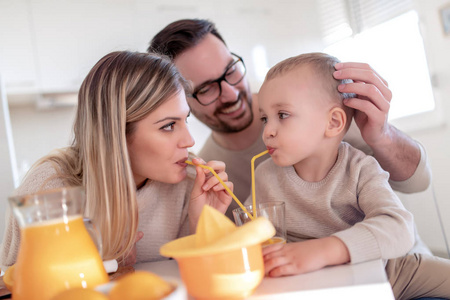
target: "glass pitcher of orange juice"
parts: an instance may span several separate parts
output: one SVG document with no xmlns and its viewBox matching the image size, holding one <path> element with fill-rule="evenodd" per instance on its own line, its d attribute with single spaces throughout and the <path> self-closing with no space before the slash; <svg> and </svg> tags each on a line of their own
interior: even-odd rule
<svg viewBox="0 0 450 300">
<path fill-rule="evenodd" d="M 101 257 L 94 242 L 85 227 L 82 216 L 84 211 L 85 197 L 84 190 L 80 187 L 69 187 L 27 195 L 9 197 L 10 204 L 21 230 L 21 241 L 14 272 L 13 299 L 18 300 L 32 299 L 41 300 L 48 300 L 63 290 L 76 287 L 89 288 L 108 282 L 108 276 L 104 268 Z"/>
</svg>

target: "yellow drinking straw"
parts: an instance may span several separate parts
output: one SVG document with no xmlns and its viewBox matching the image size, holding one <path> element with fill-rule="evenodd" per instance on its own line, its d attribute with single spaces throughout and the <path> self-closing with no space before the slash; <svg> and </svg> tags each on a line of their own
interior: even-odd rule
<svg viewBox="0 0 450 300">
<path fill-rule="evenodd" d="M 214 170 L 214 169 L 208 166 L 200 164 L 199 165 L 195 165 L 192 161 L 188 161 L 188 160 L 184 162 L 190 165 L 197 166 L 198 166 L 202 168 L 207 169 L 216 177 L 226 190 L 232 197 L 236 202 L 243 210 L 248 215 L 251 220 L 254 220 L 254 218 L 246 209 L 234 194 L 223 181 Z"/>
<path fill-rule="evenodd" d="M 253 212 L 253 216 L 256 217 L 256 203 L 255 188 L 255 184 L 254 163 L 256 159 L 268 153 L 268 150 L 266 150 L 254 156 L 251 160 L 251 167 L 252 193 L 252 198 Z"/>
</svg>

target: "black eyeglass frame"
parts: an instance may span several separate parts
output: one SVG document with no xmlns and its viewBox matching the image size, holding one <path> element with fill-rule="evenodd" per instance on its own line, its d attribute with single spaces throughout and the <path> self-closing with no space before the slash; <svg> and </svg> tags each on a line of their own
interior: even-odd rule
<svg viewBox="0 0 450 300">
<path fill-rule="evenodd" d="M 197 100 L 198 103 L 204 106 L 208 106 L 216 101 L 220 98 L 222 92 L 221 83 L 223 81 L 227 82 L 229 85 L 234 86 L 238 84 L 242 81 L 246 74 L 247 69 L 246 68 L 243 58 L 238 55 L 234 53 L 230 53 L 237 58 L 225 71 L 222 76 L 217 79 L 210 82 L 207 85 L 218 83 L 219 89 L 219 95 L 213 100 L 205 104 L 200 101 L 197 97 L 198 89 L 197 89 L 191 94 L 187 96 L 192 97 Z M 226 77 L 229 70 L 235 65 L 240 62 L 242 62 L 244 68 L 244 72 L 241 79 L 235 83 L 233 84 L 227 81 Z"/>
</svg>

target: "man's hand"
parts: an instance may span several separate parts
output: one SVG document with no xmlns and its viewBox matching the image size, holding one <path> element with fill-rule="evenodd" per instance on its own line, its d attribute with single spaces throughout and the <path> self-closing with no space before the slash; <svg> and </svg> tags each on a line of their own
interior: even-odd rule
<svg viewBox="0 0 450 300">
<path fill-rule="evenodd" d="M 344 104 L 349 107 L 356 109 L 354 119 L 361 132 L 362 137 L 371 148 L 381 146 L 389 142 L 390 134 L 390 126 L 388 123 L 388 116 L 392 94 L 385 80 L 367 64 L 350 62 L 348 63 L 339 63 L 335 65 L 336 70 L 333 75 L 337 79 L 352 79 L 354 83 L 343 84 L 338 87 L 339 91 L 343 93 L 353 93 L 357 94 L 356 98 L 345 99 Z"/>
<path fill-rule="evenodd" d="M 372 150 L 374 156 L 384 170 L 390 173 L 390 179 L 394 181 L 403 181 L 409 179 L 416 171 L 421 158 L 421 153 L 418 143 L 405 134 L 388 123 L 388 116 L 392 94 L 386 81 L 368 65 L 363 63 L 339 63 L 335 65 L 336 70 L 333 75 L 337 79 L 352 79 L 354 83 L 343 84 L 338 87 L 339 92 L 352 93 L 358 94 L 355 98 L 344 99 L 344 104 L 349 107 L 356 109 L 354 118 L 364 140 Z M 429 180 L 428 169 L 426 169 L 424 175 L 425 180 Z M 429 185 L 426 181 L 424 184 L 425 188 Z"/>
</svg>

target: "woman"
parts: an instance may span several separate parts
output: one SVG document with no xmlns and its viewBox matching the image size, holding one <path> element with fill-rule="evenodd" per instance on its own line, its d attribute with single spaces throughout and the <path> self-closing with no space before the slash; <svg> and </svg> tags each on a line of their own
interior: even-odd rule
<svg viewBox="0 0 450 300">
<path fill-rule="evenodd" d="M 190 111 L 184 94 L 190 87 L 167 58 L 154 54 L 124 52 L 112 52 L 102 58 L 89 73 L 81 85 L 78 97 L 78 106 L 74 127 L 74 138 L 71 146 L 57 151 L 39 160 L 27 175 L 15 194 L 25 194 L 65 186 L 85 186 L 87 202 L 85 215 L 92 219 L 101 230 L 103 247 L 103 259 L 118 259 L 123 266 L 137 262 L 163 259 L 159 254 L 159 247 L 166 242 L 194 231 L 203 205 L 208 204 L 224 212 L 232 200 L 216 177 L 206 176 L 207 171 L 199 167 L 189 176 L 185 161 L 188 157 L 188 148 L 193 146 L 194 142 L 187 128 L 186 120 Z M 0 257 L 0 266 L 9 266 L 15 263 L 20 241 L 20 230 L 10 211 Z M 232 183 L 228 181 L 223 162 L 212 161 L 208 163 L 232 189 Z M 194 159 L 194 164 L 206 163 L 200 159 Z"/>
</svg>

